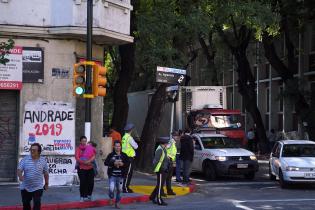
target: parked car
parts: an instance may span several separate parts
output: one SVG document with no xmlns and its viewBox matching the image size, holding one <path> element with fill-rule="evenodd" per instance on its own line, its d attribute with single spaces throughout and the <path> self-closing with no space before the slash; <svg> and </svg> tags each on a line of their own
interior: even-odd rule
<svg viewBox="0 0 315 210">
<path fill-rule="evenodd" d="M 221 134 L 207 133 L 197 133 L 192 135 L 195 142 L 194 158 L 192 166 L 193 171 L 203 172 L 207 180 L 215 180 L 218 176 L 225 175 L 244 175 L 248 179 L 254 179 L 255 175 L 259 168 L 257 159 L 254 153 L 242 148 L 240 148 L 240 144 L 236 141 L 229 138 Z"/>
<path fill-rule="evenodd" d="M 279 179 L 280 186 L 283 188 L 287 187 L 291 183 L 315 183 L 315 142 L 307 140 L 283 140 L 275 143 L 270 155 L 269 164 L 269 175 L 271 180 Z"/>
</svg>

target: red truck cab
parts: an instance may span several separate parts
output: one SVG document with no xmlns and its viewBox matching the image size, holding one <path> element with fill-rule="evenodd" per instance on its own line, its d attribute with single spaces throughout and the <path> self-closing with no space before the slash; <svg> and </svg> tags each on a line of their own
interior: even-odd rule
<svg viewBox="0 0 315 210">
<path fill-rule="evenodd" d="M 188 123 L 189 127 L 193 130 L 197 130 L 201 132 L 213 132 L 222 134 L 226 136 L 239 142 L 240 145 L 245 146 L 246 142 L 245 133 L 241 123 L 241 114 L 240 110 L 234 110 L 215 108 L 206 108 L 204 109 L 191 111 L 188 117 Z"/>
</svg>

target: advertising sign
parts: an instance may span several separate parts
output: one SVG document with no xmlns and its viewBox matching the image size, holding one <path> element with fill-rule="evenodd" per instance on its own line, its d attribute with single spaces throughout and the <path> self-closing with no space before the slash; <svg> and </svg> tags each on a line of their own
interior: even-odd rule
<svg viewBox="0 0 315 210">
<path fill-rule="evenodd" d="M 0 89 L 19 90 L 23 89 L 22 88 L 22 47 L 15 47 L 10 50 L 8 55 L 6 55 L 6 58 L 10 60 L 5 64 L 6 65 L 0 64 Z"/>
<path fill-rule="evenodd" d="M 164 67 L 157 67 L 156 80 L 156 82 L 162 83 L 166 83 L 173 84 L 181 85 L 185 84 L 185 80 L 186 70 L 172 68 Z"/>
<path fill-rule="evenodd" d="M 42 48 L 34 47 L 23 47 L 23 57 L 22 55 L 23 63 L 23 82 L 28 83 L 43 83 L 44 79 L 44 57 Z"/>
<path fill-rule="evenodd" d="M 20 151 L 22 155 L 29 154 L 30 145 L 36 142 L 42 145 L 44 155 L 73 155 L 75 152 L 75 114 L 73 106 L 69 103 L 55 102 L 27 102 L 24 109 L 23 118 L 23 126 L 22 139 Z"/>
</svg>

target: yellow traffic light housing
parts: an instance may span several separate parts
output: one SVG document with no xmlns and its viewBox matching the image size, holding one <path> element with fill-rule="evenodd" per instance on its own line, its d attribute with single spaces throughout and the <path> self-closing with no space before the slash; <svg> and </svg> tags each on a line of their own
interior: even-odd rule
<svg viewBox="0 0 315 210">
<path fill-rule="evenodd" d="M 107 71 L 106 67 L 95 64 L 93 67 L 93 75 L 92 90 L 92 94 L 95 96 L 106 96 L 106 86 L 107 82 L 106 75 Z"/>
<path fill-rule="evenodd" d="M 73 77 L 73 95 L 78 97 L 82 97 L 85 92 L 86 86 L 85 88 L 86 76 L 86 68 L 85 64 L 80 62 L 81 63 L 78 63 L 74 64 Z"/>
</svg>

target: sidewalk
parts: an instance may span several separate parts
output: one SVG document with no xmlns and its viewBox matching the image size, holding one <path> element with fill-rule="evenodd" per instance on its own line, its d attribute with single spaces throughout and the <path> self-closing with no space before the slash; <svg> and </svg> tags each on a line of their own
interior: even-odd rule
<svg viewBox="0 0 315 210">
<path fill-rule="evenodd" d="M 47 192 L 44 192 L 42 199 L 42 209 L 46 210 L 59 209 L 73 209 L 97 207 L 105 206 L 109 205 L 108 188 L 108 184 L 107 180 L 95 180 L 93 195 L 93 201 L 85 202 L 80 202 L 79 189 L 79 185 L 71 186 L 66 186 L 50 187 Z M 131 187 L 135 193 L 122 194 L 122 198 L 121 203 L 126 204 L 136 202 L 145 202 L 149 201 L 149 194 L 155 186 L 156 178 L 154 175 L 140 173 L 135 171 L 133 178 L 131 182 Z M 13 185 L 12 184 L 8 185 L 0 185 L 0 210 L 5 210 L 22 209 L 21 202 L 21 197 L 19 188 L 18 184 Z M 174 190 L 178 196 L 183 195 L 195 191 L 195 184 L 188 186 L 180 186 L 173 182 Z"/>
</svg>

